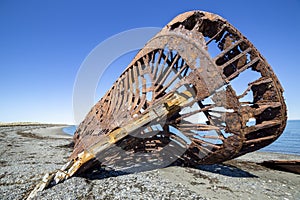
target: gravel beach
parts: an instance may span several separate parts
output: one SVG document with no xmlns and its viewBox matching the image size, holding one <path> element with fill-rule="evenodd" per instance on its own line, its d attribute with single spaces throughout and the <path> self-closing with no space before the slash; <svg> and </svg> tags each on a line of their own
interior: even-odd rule
<svg viewBox="0 0 300 200">
<path fill-rule="evenodd" d="M 193 168 L 174 166 L 155 170 L 123 175 L 112 171 L 101 171 L 83 176 L 73 177 L 64 182 L 39 193 L 36 199 L 223 199 L 227 200 L 244 199 L 300 199 L 300 175 L 292 173 L 274 170 L 264 167 L 258 163 L 268 160 L 288 159 L 295 160 L 300 160 L 300 156 L 279 154 L 274 153 L 254 152 L 219 165 L 206 165 Z M 63 126 L 35 124 L 23 124 L 21 125 L 0 125 L 0 162 L 1 166 L 0 171 L 0 199 L 25 199 L 37 183 L 41 180 L 45 173 L 59 169 L 66 163 L 68 158 L 72 151 L 70 144 L 72 141 L 72 137 L 63 133 L 62 130 Z"/>
</svg>

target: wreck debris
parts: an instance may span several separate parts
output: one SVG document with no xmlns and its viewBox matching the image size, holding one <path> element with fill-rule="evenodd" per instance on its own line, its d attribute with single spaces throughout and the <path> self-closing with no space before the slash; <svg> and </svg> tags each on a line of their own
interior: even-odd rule
<svg viewBox="0 0 300 200">
<path fill-rule="evenodd" d="M 56 184 L 68 178 L 79 171 L 82 173 L 97 161 L 103 166 L 111 167 L 117 170 L 134 171 L 166 166 L 175 162 L 191 165 L 219 163 L 259 149 L 275 141 L 284 130 L 286 123 L 286 106 L 282 95 L 283 89 L 270 66 L 253 45 L 235 28 L 225 20 L 217 15 L 211 13 L 199 11 L 191 11 L 177 16 L 154 37 L 139 52 L 111 88 L 91 110 L 76 131 L 74 136 L 75 146 L 69 163 L 61 170 L 45 179 L 44 183 L 36 187 L 31 196 L 50 185 Z M 232 84 L 242 75 L 250 72 L 255 74 L 255 79 L 240 91 L 239 85 Z"/>
</svg>

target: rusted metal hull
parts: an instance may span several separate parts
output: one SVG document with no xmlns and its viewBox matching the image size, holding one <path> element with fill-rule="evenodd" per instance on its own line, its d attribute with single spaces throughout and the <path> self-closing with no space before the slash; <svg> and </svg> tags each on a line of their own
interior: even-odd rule
<svg viewBox="0 0 300 200">
<path fill-rule="evenodd" d="M 33 198 L 39 191 L 63 181 L 77 173 L 82 173 L 98 164 L 127 172 L 133 172 L 167 166 L 171 164 L 197 165 L 219 163 L 259 149 L 275 141 L 282 133 L 286 125 L 286 107 L 283 96 L 283 90 L 276 76 L 267 62 L 253 45 L 235 28 L 224 19 L 215 14 L 199 11 L 192 11 L 177 16 L 141 49 L 133 60 L 110 89 L 91 110 L 74 134 L 75 147 L 69 162 L 56 172 L 45 175 L 43 179 L 29 195 L 28 199 Z"/>
<path fill-rule="evenodd" d="M 192 11 L 177 16 L 141 49 L 133 60 L 110 89 L 91 110 L 78 128 L 74 136 L 75 146 L 71 159 L 75 158 L 84 150 L 89 151 L 90 147 L 100 142 L 110 133 L 123 127 L 132 127 L 136 120 L 145 119 L 146 114 L 152 112 L 155 105 L 165 105 L 169 102 L 162 99 L 171 94 L 179 94 L 183 96 L 183 91 L 188 91 L 190 95 L 185 96 L 185 100 L 165 113 L 152 118 L 151 122 L 141 123 L 139 128 L 130 129 L 126 134 L 115 141 L 111 145 L 94 156 L 104 165 L 119 168 L 134 168 L 144 166 L 161 167 L 157 163 L 167 159 L 169 162 L 178 161 L 190 165 L 219 163 L 259 149 L 268 145 L 277 139 L 283 131 L 286 125 L 286 107 L 283 96 L 283 89 L 272 69 L 265 59 L 247 38 L 229 23 L 217 15 L 200 11 Z M 255 74 L 255 80 L 246 84 L 246 88 L 238 92 L 239 86 L 233 84 L 234 80 L 250 71 Z"/>
</svg>

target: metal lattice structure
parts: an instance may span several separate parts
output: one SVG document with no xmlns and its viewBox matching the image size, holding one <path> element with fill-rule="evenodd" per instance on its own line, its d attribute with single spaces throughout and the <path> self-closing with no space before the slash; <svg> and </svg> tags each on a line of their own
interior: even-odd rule
<svg viewBox="0 0 300 200">
<path fill-rule="evenodd" d="M 286 123 L 286 107 L 283 96 L 283 90 L 276 76 L 267 62 L 253 45 L 235 28 L 220 16 L 210 13 L 198 11 L 193 11 L 179 15 L 166 26 L 153 38 L 139 52 L 111 88 L 91 110 L 78 128 L 74 136 L 75 146 L 69 165 L 64 168 L 68 175 L 56 175 L 57 181 L 71 176 L 85 164 L 85 168 L 90 167 L 85 163 L 92 163 L 96 160 L 100 161 L 102 165 L 115 167 L 117 169 L 132 169 L 152 167 L 163 167 L 162 163 L 170 164 L 175 161 L 190 165 L 219 163 L 259 149 L 275 141 L 284 130 Z M 239 85 L 233 84 L 235 80 L 247 73 L 254 74 L 255 80 L 246 83 L 246 88 L 240 90 Z"/>
<path fill-rule="evenodd" d="M 116 82 L 100 101 L 96 104 L 79 127 L 75 135 L 76 146 L 73 157 L 83 150 L 79 144 L 92 144 L 88 140 L 92 138 L 107 134 L 118 127 L 124 127 L 131 121 L 139 119 L 141 115 L 151 109 L 156 102 L 163 103 L 163 97 L 175 92 L 189 91 L 194 94 L 181 107 L 178 112 L 164 120 L 158 119 L 157 123 L 161 128 L 157 135 L 143 139 L 127 138 L 120 145 L 125 145 L 127 149 L 140 148 L 145 151 L 159 151 L 159 147 L 165 143 L 160 138 L 171 137 L 183 145 L 187 145 L 187 151 L 182 157 L 185 161 L 193 163 L 215 163 L 239 156 L 249 152 L 257 150 L 271 143 L 282 133 L 286 123 L 286 108 L 282 94 L 283 90 L 276 76 L 269 65 L 254 46 L 236 29 L 230 24 L 219 16 L 209 13 L 196 11 L 182 14 L 175 18 L 142 49 Z M 236 94 L 235 89 L 230 83 L 246 70 L 252 70 L 258 73 L 258 79 L 248 84 L 248 88 L 241 94 Z M 202 123 L 191 123 L 187 118 L 202 112 L 207 119 Z M 176 133 L 172 133 L 169 126 L 172 126 L 189 138 L 190 142 L 183 141 Z M 150 126 L 145 126 L 134 134 L 145 134 L 153 130 L 154 123 Z M 208 47 L 212 42 L 219 51 L 213 58 L 209 53 Z M 252 99 L 246 102 L 241 101 L 248 93 L 252 93 Z M 251 126 L 246 125 L 250 119 L 254 119 L 256 123 Z M 179 112 L 186 107 L 190 107 L 189 111 L 183 114 Z M 209 99 L 210 104 L 202 103 Z"/>
</svg>

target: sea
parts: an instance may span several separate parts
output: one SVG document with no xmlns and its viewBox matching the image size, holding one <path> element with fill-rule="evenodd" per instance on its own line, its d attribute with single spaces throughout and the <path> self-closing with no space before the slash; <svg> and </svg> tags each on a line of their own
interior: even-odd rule
<svg viewBox="0 0 300 200">
<path fill-rule="evenodd" d="M 300 120 L 287 120 L 287 125 L 282 135 L 274 142 L 266 147 L 263 148 L 258 151 L 265 152 L 270 152 L 288 154 L 300 155 Z M 64 128 L 63 131 L 68 134 L 73 135 L 74 135 L 77 126 L 73 125 Z"/>
<path fill-rule="evenodd" d="M 288 154 L 293 154 L 300 155 L 300 120 L 287 120 L 287 125 L 283 133 L 282 134 L 276 141 L 269 145 L 261 149 L 260 151 L 268 152 L 272 152 Z"/>
</svg>

